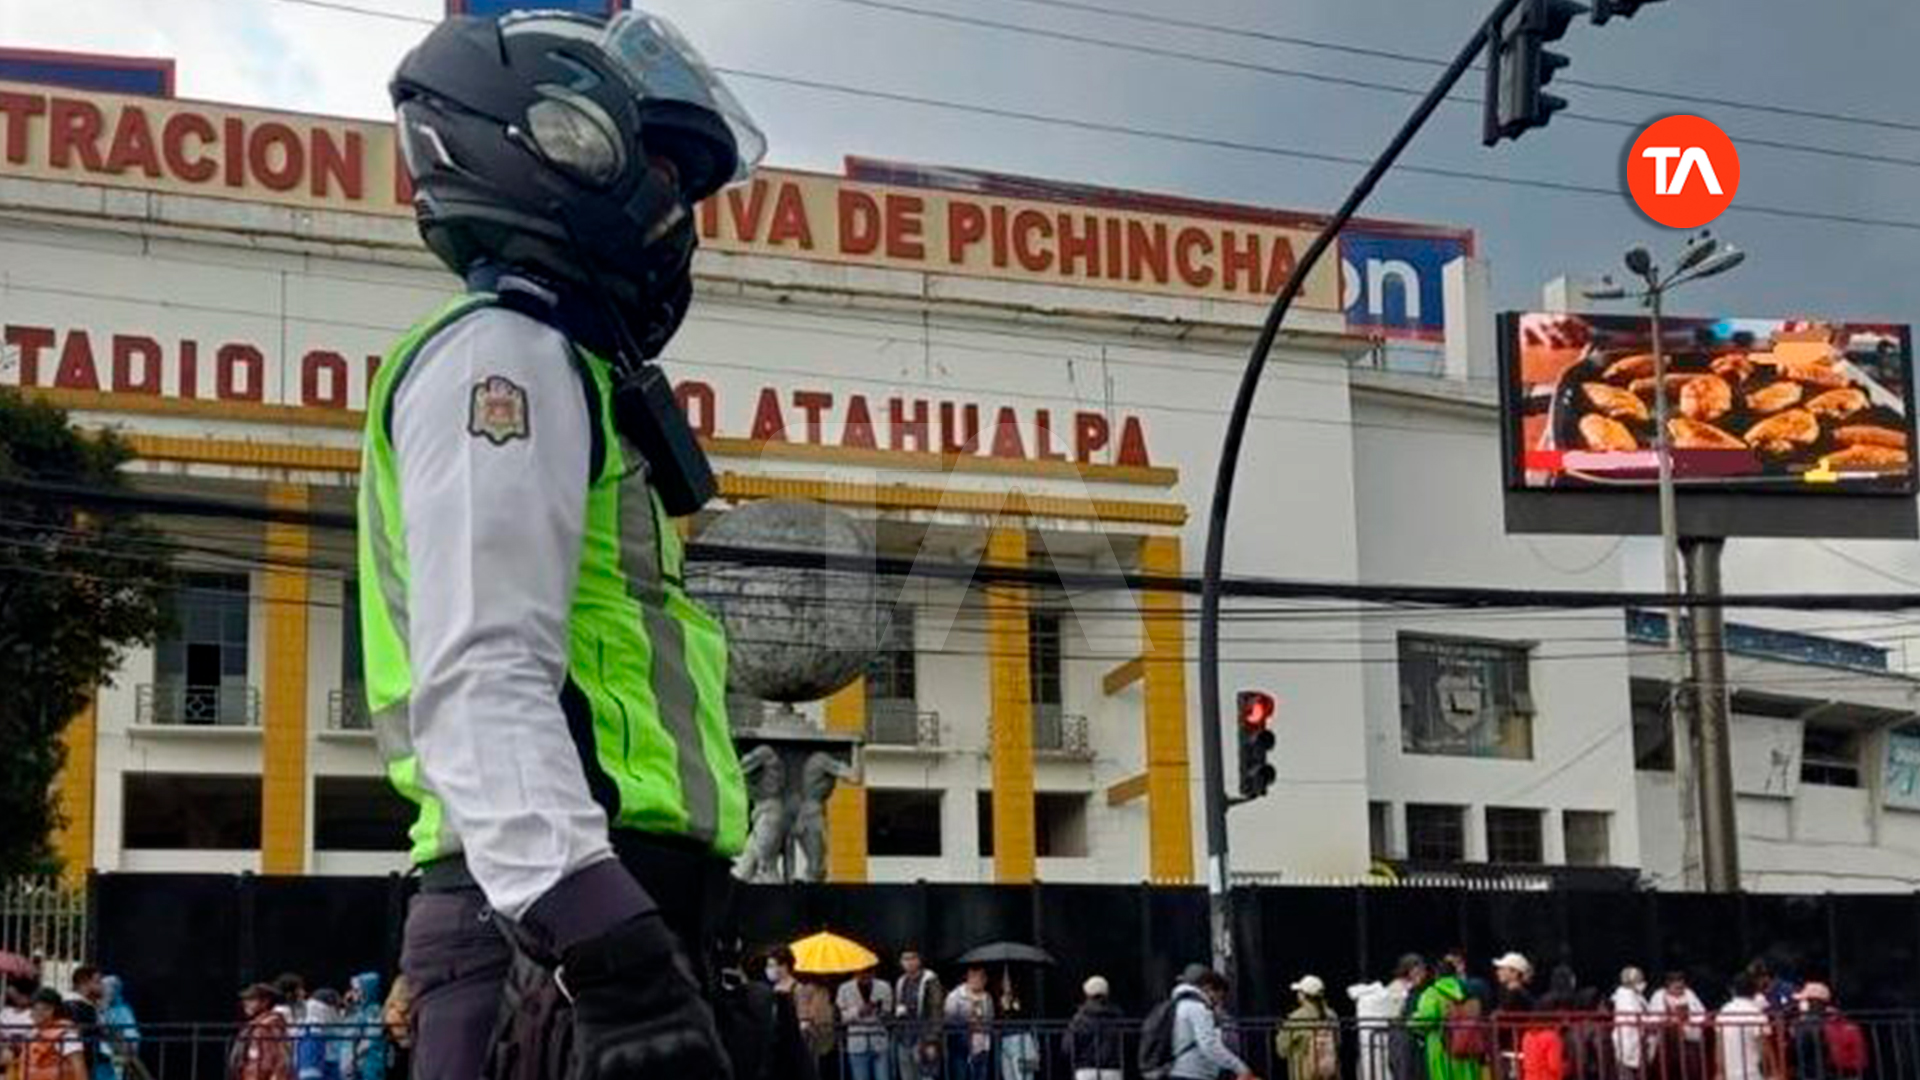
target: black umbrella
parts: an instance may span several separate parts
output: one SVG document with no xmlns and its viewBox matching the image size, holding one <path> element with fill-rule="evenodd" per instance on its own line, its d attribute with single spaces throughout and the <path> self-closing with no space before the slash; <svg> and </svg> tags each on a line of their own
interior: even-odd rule
<svg viewBox="0 0 1920 1080">
<path fill-rule="evenodd" d="M 1056 960 L 1043 949 L 1034 946 L 1016 942 L 994 942 L 975 947 L 958 958 L 956 963 L 967 966 L 980 966 L 998 964 L 1032 964 L 1053 966 Z"/>
</svg>

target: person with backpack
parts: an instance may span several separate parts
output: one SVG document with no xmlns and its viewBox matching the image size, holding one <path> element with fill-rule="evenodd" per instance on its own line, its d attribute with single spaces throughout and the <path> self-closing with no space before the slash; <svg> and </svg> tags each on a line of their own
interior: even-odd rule
<svg viewBox="0 0 1920 1080">
<path fill-rule="evenodd" d="M 1791 1039 L 1795 1075 L 1803 1080 L 1852 1080 L 1863 1074 L 1867 1064 L 1866 1039 L 1861 1027 L 1834 1007 L 1831 988 L 1824 982 L 1808 981 L 1794 996 L 1800 1011 L 1791 1022 Z"/>
<path fill-rule="evenodd" d="M 1309 973 L 1292 984 L 1289 989 L 1295 993 L 1298 1004 L 1282 1024 L 1275 1037 L 1276 1052 L 1287 1061 L 1290 1080 L 1337 1080 L 1340 1074 L 1338 1017 L 1326 1001 L 1324 981 Z"/>
<path fill-rule="evenodd" d="M 1487 1022 L 1479 998 L 1470 996 L 1465 980 L 1459 970 L 1451 966 L 1422 991 L 1409 1024 L 1411 1031 L 1424 1039 L 1427 1080 L 1486 1080 L 1491 1046 Z"/>
<path fill-rule="evenodd" d="M 1224 977 L 1202 964 L 1191 964 L 1167 999 L 1154 1007 L 1142 1025 L 1139 1065 L 1143 1080 L 1217 1080 L 1225 1072 L 1240 1080 L 1258 1080 L 1247 1065 L 1223 1043 L 1216 1012 L 1225 1004 L 1228 986 Z"/>
<path fill-rule="evenodd" d="M 1073 1071 L 1073 1080 L 1124 1080 L 1124 1035 L 1121 1027 L 1122 1013 L 1111 1001 L 1108 980 L 1096 974 L 1083 983 L 1084 1000 L 1073 1016 L 1063 1037 L 1065 1054 Z"/>
</svg>

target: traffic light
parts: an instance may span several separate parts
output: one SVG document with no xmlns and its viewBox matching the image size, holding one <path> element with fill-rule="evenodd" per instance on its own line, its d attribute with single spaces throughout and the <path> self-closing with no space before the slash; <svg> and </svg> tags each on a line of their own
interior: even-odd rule
<svg viewBox="0 0 1920 1080">
<path fill-rule="evenodd" d="M 1570 64 L 1568 58 L 1543 47 L 1563 37 L 1574 17 L 1589 9 L 1573 0 L 1521 0 L 1502 21 L 1487 28 L 1486 93 L 1483 108 L 1483 145 L 1492 146 L 1503 138 L 1517 138 L 1531 128 L 1545 126 L 1553 113 L 1566 107 L 1566 100 L 1543 92 L 1558 70 Z M 1619 14 L 1619 4 L 1636 0 L 1614 0 L 1614 12 Z"/>
<path fill-rule="evenodd" d="M 1658 2 L 1657 0 L 1595 0 L 1590 20 L 1596 25 L 1605 25 L 1612 17 L 1631 18 L 1644 4 Z"/>
<path fill-rule="evenodd" d="M 1261 797 L 1269 790 L 1276 778 L 1276 769 L 1268 760 L 1277 740 L 1270 726 L 1278 708 L 1274 696 L 1264 691 L 1246 690 L 1237 694 L 1237 709 L 1239 741 L 1240 791 L 1242 801 Z"/>
</svg>

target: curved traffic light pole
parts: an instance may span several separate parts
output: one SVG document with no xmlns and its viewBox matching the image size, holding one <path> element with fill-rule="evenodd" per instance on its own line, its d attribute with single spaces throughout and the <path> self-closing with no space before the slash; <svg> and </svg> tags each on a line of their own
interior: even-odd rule
<svg viewBox="0 0 1920 1080">
<path fill-rule="evenodd" d="M 1211 504 L 1203 567 L 1199 662 L 1210 923 L 1215 969 L 1233 978 L 1232 901 L 1228 871 L 1227 809 L 1222 745 L 1219 629 L 1225 540 L 1238 461 L 1259 382 L 1283 320 L 1317 263 L 1393 164 L 1483 50 L 1489 34 L 1497 35 L 1504 20 L 1523 0 L 1500 0 L 1478 33 L 1462 49 L 1311 244 L 1276 297 L 1249 358 L 1226 425 Z"/>
</svg>

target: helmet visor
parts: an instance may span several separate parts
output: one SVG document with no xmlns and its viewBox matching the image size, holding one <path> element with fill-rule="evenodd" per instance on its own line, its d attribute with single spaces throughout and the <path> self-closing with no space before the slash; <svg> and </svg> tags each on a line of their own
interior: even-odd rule
<svg viewBox="0 0 1920 1080">
<path fill-rule="evenodd" d="M 739 101 L 704 61 L 690 42 L 666 19 L 639 11 L 626 11 L 603 26 L 588 18 L 553 12 L 534 12 L 502 18 L 502 32 L 533 30 L 576 38 L 595 44 L 627 78 L 643 102 L 678 102 L 708 110 L 723 121 L 735 140 L 738 164 L 729 182 L 745 180 L 766 154 L 766 138 Z"/>
</svg>

